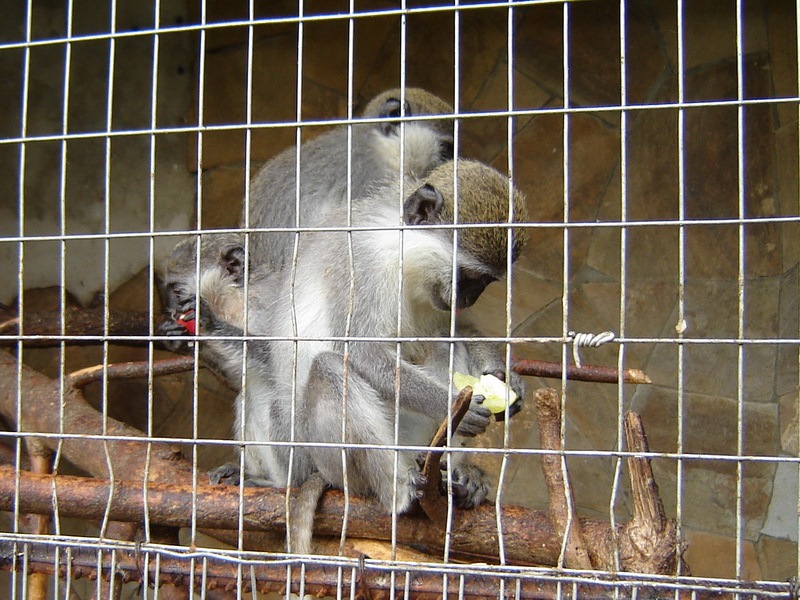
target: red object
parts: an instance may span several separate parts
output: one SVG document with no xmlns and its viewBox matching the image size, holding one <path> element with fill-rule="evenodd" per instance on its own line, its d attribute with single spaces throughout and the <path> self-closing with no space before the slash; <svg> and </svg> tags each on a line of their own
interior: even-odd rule
<svg viewBox="0 0 800 600">
<path fill-rule="evenodd" d="M 189 334 L 194 335 L 196 334 L 196 323 L 195 318 L 194 311 L 188 311 L 178 316 L 176 320 L 178 324 L 182 326 Z"/>
</svg>

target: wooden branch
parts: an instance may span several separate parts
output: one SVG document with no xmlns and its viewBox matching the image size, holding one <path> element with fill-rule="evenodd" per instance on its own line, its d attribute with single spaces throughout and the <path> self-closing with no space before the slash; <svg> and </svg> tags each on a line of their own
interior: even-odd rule
<svg viewBox="0 0 800 600">
<path fill-rule="evenodd" d="M 147 378 L 151 372 L 154 377 L 193 370 L 195 361 L 193 356 L 180 356 L 178 357 L 151 361 L 141 361 L 107 364 L 105 371 L 102 364 L 89 367 L 68 374 L 65 378 L 65 386 L 69 388 L 81 389 L 92 382 L 102 380 L 105 372 L 108 379 L 124 379 Z"/>
<path fill-rule="evenodd" d="M 52 474 L 52 466 L 53 452 L 43 444 L 39 438 L 27 437 L 25 442 L 33 473 L 44 475 Z M 24 515 L 21 531 L 40 535 L 46 535 L 50 533 L 51 517 L 46 513 Z M 43 600 L 47 599 L 48 575 L 41 573 L 32 573 L 28 580 L 28 596 L 30 600 Z M 13 478 L 13 471 L 11 477 Z"/>
<path fill-rule="evenodd" d="M 540 458 L 550 501 L 550 515 L 557 533 L 562 539 L 566 537 L 564 557 L 564 566 L 575 569 L 590 570 L 593 566 L 590 560 L 579 519 L 576 512 L 564 456 L 553 454 L 545 454 Z M 542 449 L 557 452 L 564 450 L 561 443 L 561 416 L 560 397 L 553 388 L 540 388 L 534 394 L 534 398 L 541 445 Z"/>
<path fill-rule="evenodd" d="M 108 517 L 114 520 L 142 520 L 141 489 L 146 475 L 145 466 L 149 456 L 148 482 L 167 486 L 158 493 L 171 493 L 168 500 L 156 501 L 152 496 L 148 502 L 151 522 L 172 526 L 185 525 L 192 514 L 192 464 L 182 459 L 175 445 L 135 440 L 143 435 L 140 431 L 99 413 L 87 403 L 79 390 L 67 390 L 62 394 L 58 383 L 23 365 L 19 366 L 8 352 L 0 353 L 0 414 L 22 432 L 97 434 L 96 438 L 39 437 L 50 447 L 60 446 L 62 456 L 95 477 L 108 478 L 108 460 L 115 475 L 114 498 L 128 487 L 131 501 L 141 503 L 126 517 L 114 511 Z M 559 557 L 561 537 L 554 532 L 547 513 L 506 505 L 500 515 L 504 531 L 515 531 L 515 536 L 505 536 L 505 556 L 510 563 L 556 565 Z M 483 562 L 496 562 L 499 544 L 494 506 L 485 505 L 469 511 L 454 511 L 450 540 L 452 555 Z M 245 548 L 268 548 L 277 539 L 284 540 L 284 490 L 248 489 L 243 491 L 245 524 L 242 534 Z M 202 522 L 210 527 L 238 528 L 239 492 L 238 488 L 199 486 L 197 504 L 207 515 Z M 392 520 L 375 501 L 354 497 L 349 500 L 348 530 L 352 536 L 383 540 L 392 540 Z M 397 519 L 397 542 L 405 544 L 416 544 L 442 550 L 444 539 L 422 515 L 403 515 Z M 345 517 L 341 492 L 329 491 L 322 498 L 315 521 L 315 534 L 338 537 Z M 608 564 L 599 557 L 608 556 L 612 534 L 607 522 L 581 519 L 591 561 L 599 565 Z M 79 478 L 76 490 L 82 493 L 74 502 L 76 516 L 91 517 L 84 512 L 94 504 L 86 499 L 88 481 Z M 59 477 L 59 514 L 67 514 L 66 486 L 70 480 Z M 97 497 L 95 519 L 104 515 L 109 489 L 100 487 Z M 208 534 L 235 545 L 240 533 L 218 530 Z M 19 368 L 24 401 L 21 405 L 22 413 L 17 415 L 17 372 Z M 52 493 L 52 478 L 28 474 L 29 478 L 44 477 L 43 493 Z M 622 556 L 622 570 L 631 570 L 642 565 Z M 37 510 L 49 512 L 52 498 L 47 497 Z M 18 507 L 20 511 L 37 512 L 27 500 Z M 98 436 L 104 431 L 110 436 L 128 437 L 133 439 L 104 439 Z M 13 485 L 13 478 L 0 477 L 0 485 Z M 177 515 L 169 516 L 169 505 L 178 506 Z M 0 492 L 0 498 L 14 498 L 6 489 Z"/>
<path fill-rule="evenodd" d="M 422 471 L 425 481 L 422 487 L 423 497 L 419 500 L 423 510 L 432 521 L 443 530 L 445 528 L 448 506 L 448 499 L 441 494 L 440 487 L 442 480 L 440 465 L 441 457 L 444 451 L 438 450 L 429 450 L 426 455 Z M 469 408 L 472 396 L 472 386 L 467 386 L 459 392 L 452 409 L 452 426 L 449 430 L 455 431 Z M 432 448 L 441 448 L 446 444 L 448 436 L 448 421 L 446 417 L 439 427 L 430 444 Z"/>
<path fill-rule="evenodd" d="M 567 365 L 566 379 L 571 380 L 615 384 L 619 382 L 619 371 L 611 367 L 586 365 L 579 367 L 575 365 Z M 513 370 L 522 376 L 534 376 L 546 378 L 562 378 L 563 370 L 563 363 L 524 359 L 514 359 L 512 366 Z M 636 369 L 625 369 L 622 374 L 622 383 L 641 384 L 652 384 L 650 379 L 643 371 Z"/>
<path fill-rule="evenodd" d="M 173 527 L 190 526 L 193 518 L 199 528 L 238 530 L 240 505 L 238 487 L 198 485 L 194 503 L 192 484 L 149 483 L 147 498 L 149 523 Z M 108 480 L 60 475 L 55 477 L 60 516 L 88 519 L 102 519 L 105 515 L 110 494 L 111 499 L 108 518 L 117 521 L 143 522 L 145 506 L 141 481 L 115 480 L 113 488 Z M 560 549 L 560 537 L 553 531 L 548 513 L 506 505 L 502 511 L 503 530 L 516 532 L 513 536 L 506 536 L 506 555 L 509 560 L 523 564 L 556 565 Z M 488 504 L 469 511 L 455 510 L 451 535 L 453 555 L 488 562 L 497 562 L 498 543 L 494 507 Z M 241 509 L 244 531 L 264 531 L 285 534 L 285 490 L 278 488 L 243 488 Z M 392 539 L 392 519 L 375 500 L 351 496 L 347 515 L 349 536 L 388 541 Z M 28 512 L 49 514 L 52 509 L 53 477 L 20 472 L 19 485 L 19 509 Z M 401 544 L 412 544 L 440 551 L 445 539 L 423 513 L 400 516 L 397 521 L 397 541 Z M 344 496 L 340 490 L 327 490 L 321 499 L 314 521 L 314 535 L 339 537 L 344 517 Z M 12 467 L 0 466 L 0 510 L 13 509 L 15 479 Z M 591 531 L 609 530 L 608 525 L 598 521 L 585 521 Z M 292 499 L 296 498 L 297 490 L 291 490 Z"/>
<path fill-rule="evenodd" d="M 345 563 L 340 574 L 335 566 L 305 563 L 302 581 L 304 593 L 316 596 L 355 597 L 383 600 L 395 597 L 427 599 L 447 597 L 470 598 L 501 598 L 500 582 L 504 579 L 506 593 L 512 589 L 515 598 L 537 600 L 564 598 L 564 583 L 572 590 L 571 582 L 558 581 L 553 577 L 541 577 L 534 573 L 491 573 L 456 575 L 447 578 L 445 583 L 441 573 L 418 570 L 402 572 L 367 561 L 361 564 Z M 143 554 L 136 549 L 115 549 L 114 564 L 115 572 L 126 582 L 143 580 L 146 566 L 148 581 L 181 586 L 193 585 L 199 594 L 203 582 L 210 591 L 239 590 L 236 562 L 211 555 L 193 563 L 187 558 L 161 555 L 158 560 L 143 561 Z M 57 557 L 55 548 L 44 543 L 27 544 L 27 565 L 30 570 L 64 577 L 69 569 L 73 578 L 107 578 L 111 567 L 111 552 L 103 552 L 99 573 L 97 551 L 92 548 L 73 547 L 68 557 L 64 551 Z M 283 561 L 264 561 L 245 567 L 240 591 L 250 594 L 253 580 L 259 592 L 300 593 L 300 578 L 287 582 L 287 563 Z M 577 582 L 574 589 L 579 598 L 598 598 L 610 596 L 619 580 L 596 574 L 597 583 Z M 668 597 L 674 595 L 673 587 L 667 582 L 651 581 L 637 584 L 638 595 L 645 597 Z M 0 569 L 11 570 L 18 547 L 12 542 L 0 540 Z M 717 592 L 698 592 L 698 600 L 731 598 L 733 594 L 721 594 Z M 159 588 L 159 599 L 164 588 Z"/>
<path fill-rule="evenodd" d="M 93 308 L 84 308 L 68 306 L 64 313 L 64 335 L 81 335 L 99 337 L 106 336 L 149 336 L 153 319 L 149 313 L 141 312 L 109 310 L 108 330 L 105 329 L 105 312 L 103 307 Z M 50 336 L 62 336 L 62 315 L 60 311 L 45 311 L 37 312 L 25 311 L 22 331 L 23 335 Z M 19 317 L 13 316 L 0 322 L 0 345 L 8 346 L 17 344 L 16 336 L 20 335 L 19 330 Z M 60 345 L 60 341 L 55 339 L 24 340 L 25 347 L 48 347 Z M 100 343 L 101 339 L 91 340 L 69 341 L 70 344 L 87 344 Z M 146 345 L 147 341 L 132 340 L 124 342 L 134 345 Z M 123 343 L 119 340 L 114 343 Z"/>
<path fill-rule="evenodd" d="M 631 485 L 633 508 L 633 519 L 623 527 L 620 536 L 620 553 L 623 561 L 635 566 L 636 571 L 676 574 L 680 565 L 680 575 L 690 575 L 689 567 L 682 559 L 684 546 L 678 535 L 676 521 L 667 518 L 653 473 L 649 457 L 629 457 L 627 461 Z M 640 415 L 630 411 L 625 416 L 623 424 L 628 452 L 647 453 L 649 449 Z"/>
</svg>

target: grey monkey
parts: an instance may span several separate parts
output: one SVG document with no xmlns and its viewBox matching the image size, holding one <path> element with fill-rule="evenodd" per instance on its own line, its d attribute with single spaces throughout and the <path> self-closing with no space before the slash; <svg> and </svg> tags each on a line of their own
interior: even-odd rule
<svg viewBox="0 0 800 600">
<path fill-rule="evenodd" d="M 330 209 L 346 206 L 348 198 L 356 200 L 366 196 L 371 186 L 388 177 L 401 176 L 401 138 L 400 125 L 396 120 L 403 116 L 451 114 L 453 110 L 449 104 L 422 89 L 406 87 L 403 106 L 399 89 L 386 91 L 371 100 L 363 112 L 362 117 L 387 119 L 381 122 L 359 123 L 352 125 L 352 142 L 348 153 L 348 127 L 341 126 L 302 144 L 300 150 L 299 221 L 296 208 L 297 176 L 297 152 L 295 146 L 287 149 L 266 163 L 252 180 L 249 198 L 249 220 L 246 219 L 248 207 L 243 208 L 241 224 L 253 228 L 286 228 L 315 226 Z M 403 130 L 402 165 L 404 173 L 423 178 L 436 166 L 453 157 L 453 125 L 451 119 L 407 121 Z M 266 264 L 272 269 L 280 269 L 290 262 L 293 252 L 295 233 L 288 232 L 255 232 L 250 234 L 249 249 L 252 265 Z M 399 204 L 399 198 L 388 199 Z"/>
<path fill-rule="evenodd" d="M 163 271 L 161 293 L 167 319 L 159 325 L 159 334 L 171 336 L 184 336 L 188 333 L 213 334 L 227 337 L 223 340 L 201 339 L 199 357 L 203 363 L 226 381 L 231 388 L 240 390 L 243 364 L 242 334 L 245 298 L 244 279 L 246 275 L 244 242 L 240 235 L 229 233 L 206 233 L 177 243 Z M 291 505 L 290 520 L 293 525 L 287 538 L 289 548 L 298 553 L 309 553 L 315 507 L 328 484 L 317 474 L 312 474 L 301 484 L 299 494 Z M 270 367 L 268 357 L 269 343 L 252 343 L 248 369 L 264 376 Z M 238 484 L 238 464 L 229 463 L 210 472 L 211 483 Z M 246 480 L 245 485 L 275 486 L 268 472 L 262 471 Z M 257 293 L 263 274 L 257 268 L 248 277 Z M 174 351 L 182 348 L 181 339 L 176 337 L 165 345 Z M 198 242 L 200 246 L 199 258 L 197 253 Z M 197 315 L 198 301 L 201 306 Z"/>
<path fill-rule="evenodd" d="M 375 495 L 387 511 L 406 512 L 417 497 L 420 475 L 415 452 L 400 451 L 396 473 L 394 467 L 395 451 L 382 447 L 395 441 L 395 409 L 400 408 L 399 444 L 425 446 L 437 424 L 445 417 L 453 395 L 448 385 L 452 348 L 454 369 L 465 373 L 506 375 L 505 361 L 493 343 L 449 342 L 451 311 L 470 307 L 489 283 L 504 276 L 509 259 L 508 227 L 471 227 L 459 232 L 455 258 L 452 229 L 424 226 L 454 223 L 454 169 L 458 171 L 458 224 L 492 224 L 525 221 L 525 199 L 496 171 L 477 162 L 462 160 L 441 165 L 425 179 L 412 178 L 385 182 L 352 206 L 353 225 L 374 230 L 303 233 L 294 275 L 288 270 L 274 271 L 249 282 L 250 334 L 274 339 L 250 341 L 247 366 L 247 392 L 237 399 L 238 434 L 251 443 L 245 449 L 245 475 L 250 478 L 267 478 L 279 485 L 296 486 L 313 479 L 343 489 L 360 495 Z M 481 503 L 488 492 L 488 477 L 479 469 L 463 461 L 461 452 L 451 457 L 456 505 L 468 508 Z M 199 332 L 214 336 L 242 336 L 242 329 L 217 317 L 201 296 Z M 463 436 L 477 435 L 487 428 L 490 414 L 476 397 L 456 433 Z M 525 230 L 512 226 L 511 261 L 517 257 L 525 242 Z M 402 337 L 439 338 L 443 341 L 403 342 L 397 358 L 397 333 Z M 525 388 L 517 375 L 509 372 L 509 384 L 521 396 Z M 346 449 L 344 469 L 341 452 L 335 445 L 343 442 L 373 447 Z M 406 193 L 401 217 L 390 199 L 400 197 L 401 184 Z M 476 332 L 459 316 L 459 336 Z M 271 442 L 296 442 L 291 470 L 289 445 Z M 232 339 L 230 354 L 239 356 L 240 343 Z M 302 442 L 329 442 L 331 447 L 303 446 Z M 340 223 L 341 215 L 331 212 L 330 222 Z M 344 338 L 354 338 L 345 350 Z M 403 231 L 387 229 L 403 224 Z"/>
<path fill-rule="evenodd" d="M 195 305 L 187 302 L 188 298 L 200 297 L 218 320 L 233 325 L 240 331 L 243 323 L 245 301 L 244 294 L 244 279 L 246 275 L 245 254 L 242 238 L 238 233 L 206 233 L 179 241 L 161 272 L 160 293 L 164 312 L 168 317 L 158 325 L 158 334 L 174 337 L 163 344 L 172 351 L 186 350 L 187 344 L 182 337 L 195 332 Z M 221 377 L 234 389 L 238 390 L 241 383 L 242 355 L 235 356 L 230 351 L 230 345 L 204 340 L 200 346 L 200 357 L 204 364 Z M 257 280 L 259 275 L 253 275 L 250 279 Z"/>
</svg>

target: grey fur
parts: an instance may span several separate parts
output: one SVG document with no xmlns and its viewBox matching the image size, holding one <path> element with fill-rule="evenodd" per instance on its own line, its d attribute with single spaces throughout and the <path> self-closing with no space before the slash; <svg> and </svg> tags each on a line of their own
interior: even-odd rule
<svg viewBox="0 0 800 600">
<path fill-rule="evenodd" d="M 302 144 L 300 151 L 300 184 L 299 227 L 317 226 L 329 210 L 346 206 L 349 198 L 357 200 L 366 196 L 371 187 L 387 178 L 397 178 L 400 168 L 400 129 L 393 120 L 382 122 L 354 124 L 351 128 L 352 133 L 349 178 L 348 173 L 348 126 L 339 127 Z M 249 199 L 249 223 L 243 208 L 241 225 L 253 228 L 295 228 L 298 223 L 296 207 L 296 147 L 291 147 L 267 162 L 253 179 Z M 423 177 L 439 164 L 452 157 L 453 125 L 451 120 L 407 121 L 404 127 L 404 148 L 403 167 L 406 174 Z M 281 269 L 291 261 L 296 234 L 288 232 L 256 232 L 249 235 L 251 265 L 264 265 L 273 270 Z M 453 113 L 452 107 L 432 94 L 418 88 L 406 88 L 404 117 Z M 366 118 L 390 117 L 399 114 L 400 90 L 388 90 L 370 101 L 362 116 Z M 342 215 L 341 225 L 346 223 L 346 215 Z M 387 200 L 399 202 L 395 197 Z"/>
<path fill-rule="evenodd" d="M 347 329 L 351 274 L 347 234 L 338 232 L 302 233 L 291 304 L 287 291 L 293 286 L 291 270 L 272 272 L 250 282 L 250 335 L 278 338 L 270 341 L 249 341 L 247 392 L 237 403 L 236 434 L 251 442 L 245 449 L 245 470 L 247 477 L 265 477 L 279 485 L 298 486 L 318 472 L 332 487 L 345 487 L 340 449 L 297 446 L 294 450 L 291 474 L 289 446 L 272 446 L 270 442 L 295 442 L 364 443 L 382 446 L 395 440 L 394 422 L 396 401 L 403 426 L 411 419 L 416 425 L 400 427 L 400 444 L 426 445 L 437 424 L 445 417 L 453 396 L 449 388 L 450 342 L 403 342 L 397 374 L 396 342 L 380 340 L 397 336 L 398 314 L 400 239 L 403 235 L 403 315 L 399 333 L 401 337 L 449 337 L 450 311 L 436 308 L 451 301 L 452 232 L 415 226 L 404 231 L 357 231 L 352 233 L 353 279 L 352 316 Z M 414 452 L 400 452 L 397 473 L 394 468 L 395 452 L 389 449 L 346 450 L 348 488 L 351 493 L 375 495 L 387 510 L 406 511 L 416 497 L 420 476 Z M 400 197 L 400 181 L 385 184 L 352 207 L 355 226 L 389 227 L 399 225 L 399 210 L 386 200 Z M 454 369 L 467 373 L 505 372 L 505 362 L 493 344 L 454 342 Z M 469 186 L 487 177 L 504 180 L 498 172 L 477 163 L 459 161 L 461 203 L 498 204 L 487 216 L 508 214 L 507 197 L 469 196 Z M 456 433 L 472 437 L 486 430 L 490 414 L 477 397 Z M 200 332 L 211 335 L 231 335 L 235 327 L 213 318 L 213 312 L 201 303 Z M 474 248 L 468 253 L 459 251 L 458 267 L 487 271 L 494 277 L 504 276 L 497 265 L 484 265 Z M 484 498 L 486 485 L 482 480 L 471 484 L 465 479 L 481 477 L 477 468 L 457 470 L 458 484 Z M 426 182 L 408 177 L 403 183 L 411 198 Z M 521 395 L 524 389 L 521 380 L 512 372 L 511 385 Z M 240 357 L 240 342 L 232 341 L 229 354 Z M 328 340 L 327 338 L 375 338 L 369 341 Z M 454 166 L 450 162 L 436 170 L 452 174 Z M 292 392 L 291 373 L 297 373 L 296 395 Z M 342 215 L 333 212 L 328 219 L 336 224 Z M 474 330 L 465 325 L 458 333 L 473 334 Z M 280 339 L 298 337 L 295 365 L 295 342 Z M 452 205 L 454 199 L 445 197 L 445 205 Z M 460 454 L 452 459 L 458 469 Z M 475 505 L 475 500 L 467 499 L 464 505 Z"/>
</svg>

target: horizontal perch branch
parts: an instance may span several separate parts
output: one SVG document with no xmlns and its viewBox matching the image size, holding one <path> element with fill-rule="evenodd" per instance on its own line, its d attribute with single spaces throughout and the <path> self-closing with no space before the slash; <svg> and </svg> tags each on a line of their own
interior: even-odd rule
<svg viewBox="0 0 800 600">
<path fill-rule="evenodd" d="M 146 508 L 150 524 L 174 527 L 191 526 L 193 516 L 197 526 L 206 529 L 238 529 L 240 506 L 244 531 L 285 532 L 285 490 L 278 488 L 244 488 L 240 502 L 240 489 L 230 486 L 197 485 L 194 497 L 191 484 L 149 483 Z M 107 515 L 110 520 L 142 522 L 146 512 L 141 482 L 115 481 L 113 488 L 109 480 L 59 475 L 55 477 L 21 472 L 19 476 L 19 510 L 30 513 L 49 514 L 53 505 L 53 483 L 55 479 L 60 516 L 97 520 Z M 513 506 L 505 506 L 502 510 L 506 557 L 514 563 L 556 565 L 561 543 L 547 513 Z M 499 549 L 494 505 L 485 505 L 469 511 L 455 511 L 450 543 L 452 553 L 484 562 L 497 562 Z M 373 500 L 351 496 L 347 518 L 348 535 L 356 537 L 388 541 L 392 539 L 392 518 Z M 439 550 L 444 544 L 443 534 L 421 511 L 397 518 L 397 541 L 401 544 L 413 544 Z M 339 490 L 327 490 L 321 500 L 314 521 L 315 535 L 339 537 L 344 516 L 344 495 Z M 12 467 L 0 465 L 0 510 L 13 510 L 16 479 Z M 608 524 L 600 521 L 583 519 L 584 527 L 604 544 L 611 531 Z M 603 548 L 595 548 L 599 554 L 607 551 Z M 296 498 L 296 490 L 292 490 L 292 499 Z"/>
<path fill-rule="evenodd" d="M 151 331 L 152 317 L 145 312 L 110 310 L 107 330 L 105 320 L 105 311 L 103 307 L 83 308 L 68 306 L 62 315 L 60 311 L 25 312 L 22 327 L 22 334 L 40 336 L 81 335 L 102 337 L 106 335 L 111 336 L 149 336 Z M 13 336 L 20 335 L 20 319 L 16 316 L 0 319 L 0 336 L 9 336 L 5 339 L 0 337 L 0 345 L 8 346 L 17 343 Z M 60 340 L 25 340 L 25 346 L 47 347 L 60 345 Z M 69 343 L 98 343 L 99 339 Z M 142 345 L 147 343 L 133 340 L 130 342 L 135 345 Z"/>
</svg>

